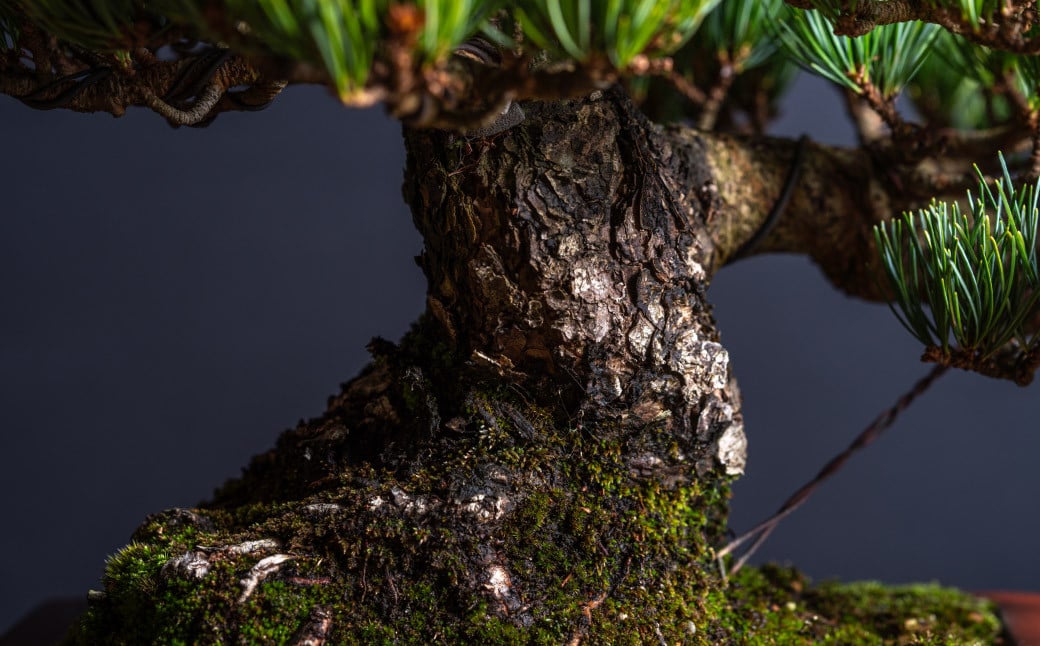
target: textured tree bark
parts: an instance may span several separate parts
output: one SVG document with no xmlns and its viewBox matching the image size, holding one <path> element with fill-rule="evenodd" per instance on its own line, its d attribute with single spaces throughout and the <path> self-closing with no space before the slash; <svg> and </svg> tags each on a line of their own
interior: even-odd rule
<svg viewBox="0 0 1040 646">
<path fill-rule="evenodd" d="M 722 182 L 722 162 L 753 175 L 764 195 L 778 193 L 794 150 L 790 142 L 751 143 L 650 126 L 620 90 L 579 101 L 527 105 L 527 120 L 493 140 L 460 141 L 437 131 L 408 131 L 405 194 L 426 244 L 419 261 L 429 280 L 428 312 L 400 344 L 374 340 L 372 364 L 331 399 L 325 415 L 293 429 L 199 510 L 171 510 L 148 519 L 106 569 L 104 593 L 96 593 L 77 643 L 634 643 L 742 643 L 754 632 L 775 641 L 820 611 L 805 603 L 789 627 L 763 618 L 805 587 L 794 574 L 741 571 L 746 583 L 727 588 L 713 555 L 724 534 L 729 479 L 743 471 L 746 456 L 740 398 L 704 294 L 714 269 L 749 237 L 771 207 L 756 194 L 737 218 L 728 216 L 742 190 L 735 175 Z M 765 246 L 828 246 L 803 223 L 779 225 Z M 805 634 L 807 644 L 847 625 L 823 622 Z M 794 203 L 811 202 L 817 169 Z M 813 150 L 809 167 L 822 169 L 834 160 Z M 868 640 L 871 628 L 841 638 Z"/>
<path fill-rule="evenodd" d="M 406 195 L 427 245 L 420 261 L 429 280 L 429 309 L 456 350 L 475 364 L 483 364 L 511 381 L 551 384 L 578 415 L 593 423 L 610 421 L 636 426 L 661 423 L 705 473 L 719 464 L 732 475 L 743 469 L 742 441 L 738 399 L 728 388 L 728 355 L 720 344 L 704 295 L 715 246 L 706 223 L 716 206 L 704 143 L 695 137 L 668 140 L 645 121 L 619 91 L 587 101 L 533 106 L 526 126 L 490 145 L 494 148 L 456 156 L 439 133 L 410 132 Z M 705 444 L 718 441 L 725 434 L 723 454 Z M 699 420 L 701 412 L 716 418 Z"/>
</svg>

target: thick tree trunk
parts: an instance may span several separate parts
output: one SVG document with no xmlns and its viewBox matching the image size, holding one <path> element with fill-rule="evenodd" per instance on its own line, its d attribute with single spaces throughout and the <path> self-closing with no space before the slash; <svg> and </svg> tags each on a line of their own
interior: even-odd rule
<svg viewBox="0 0 1040 646">
<path fill-rule="evenodd" d="M 731 475 L 743 472 L 744 458 L 738 396 L 729 386 L 729 357 L 721 345 L 704 295 L 715 246 L 706 223 L 714 207 L 703 143 L 694 138 L 667 141 L 642 118 L 619 91 L 584 102 L 531 106 L 528 126 L 472 152 L 467 145 L 448 146 L 443 133 L 410 132 L 406 195 L 427 245 L 420 261 L 429 280 L 428 307 L 454 351 L 471 364 L 483 366 L 507 382 L 525 385 L 556 398 L 538 404 L 564 410 L 596 429 L 604 425 L 653 430 L 668 437 L 673 455 L 643 456 L 679 469 L 686 462 L 701 478 L 719 469 Z"/>
<path fill-rule="evenodd" d="M 743 144 L 650 127 L 621 92 L 613 91 L 582 101 L 528 106 L 526 122 L 491 141 L 460 141 L 438 131 L 408 132 L 405 194 L 427 245 L 419 261 L 430 282 L 427 313 L 399 345 L 373 341 L 374 362 L 330 401 L 325 415 L 291 431 L 202 509 L 168 511 L 150 518 L 134 535 L 135 543 L 113 558 L 78 639 L 85 643 L 255 642 L 328 643 L 742 643 L 754 631 L 771 640 L 798 628 L 809 642 L 850 626 L 824 622 L 804 629 L 818 602 L 794 573 L 745 570 L 735 588 L 727 588 L 712 551 L 724 538 L 728 480 L 744 470 L 745 450 L 740 400 L 704 294 L 712 273 L 735 239 L 751 237 L 753 229 L 723 217 L 732 186 L 718 181 L 713 166 Z M 791 142 L 776 142 L 762 173 L 780 176 L 793 151 Z M 766 615 L 794 595 L 803 608 L 781 622 Z M 854 641 L 876 632 L 843 632 Z M 962 615 L 979 609 L 963 603 Z"/>
</svg>

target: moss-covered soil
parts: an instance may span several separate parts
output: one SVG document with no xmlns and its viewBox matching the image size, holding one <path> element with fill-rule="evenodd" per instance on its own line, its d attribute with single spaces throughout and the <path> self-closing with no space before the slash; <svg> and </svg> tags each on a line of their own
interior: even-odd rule
<svg viewBox="0 0 1040 646">
<path fill-rule="evenodd" d="M 793 569 L 747 568 L 727 583 L 720 574 L 711 549 L 723 539 L 728 480 L 714 472 L 695 477 L 693 469 L 670 470 L 660 460 L 682 461 L 669 436 L 652 428 L 558 429 L 548 414 L 502 393 L 472 395 L 460 419 L 448 424 L 459 431 L 397 473 L 355 464 L 316 484 L 312 494 L 296 499 L 163 512 L 148 519 L 134 534 L 132 543 L 108 561 L 102 593 L 93 595 L 90 608 L 72 644 L 332 643 L 336 644 L 998 644 L 1000 627 L 990 604 L 938 586 L 887 587 L 873 583 L 812 585 Z M 225 490 L 240 499 L 248 477 Z"/>
<path fill-rule="evenodd" d="M 469 608 L 460 608 L 435 572 L 419 580 L 394 580 L 388 571 L 373 571 L 363 579 L 340 577 L 318 559 L 298 559 L 272 579 L 260 583 L 249 598 L 241 602 L 242 580 L 262 555 L 254 554 L 218 559 L 203 580 L 165 575 L 172 554 L 197 546 L 190 530 L 150 543 L 134 542 L 110 560 L 105 574 L 106 596 L 93 604 L 72 643 L 94 644 L 299 643 L 308 632 L 320 634 L 330 644 L 564 644 L 578 637 L 591 644 L 943 644 L 953 646 L 1002 643 L 1000 623 L 990 603 L 952 589 L 930 584 L 887 586 L 874 582 L 812 584 L 794 569 L 772 566 L 744 568 L 726 587 L 679 590 L 670 576 L 667 585 L 645 586 L 640 590 L 612 590 L 614 597 L 586 593 L 561 576 L 558 595 L 542 606 L 543 617 L 532 613 L 519 625 L 478 599 Z M 555 570 L 557 551 L 549 550 L 530 566 Z M 155 519 L 151 526 L 158 531 L 163 520 Z M 654 617 L 648 628 L 644 616 Z"/>
</svg>

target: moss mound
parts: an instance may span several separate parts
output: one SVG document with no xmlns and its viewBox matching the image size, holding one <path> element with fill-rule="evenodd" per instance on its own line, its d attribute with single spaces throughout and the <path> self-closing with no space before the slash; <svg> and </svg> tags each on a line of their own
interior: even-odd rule
<svg viewBox="0 0 1040 646">
<path fill-rule="evenodd" d="M 396 472 L 359 465 L 344 467 L 313 484 L 313 493 L 302 498 L 163 512 L 148 519 L 133 535 L 133 542 L 109 560 L 103 582 L 72 644 L 133 644 L 280 643 L 381 644 L 477 643 L 498 644 L 989 644 L 998 642 L 1000 625 L 988 603 L 939 586 L 887 587 L 874 583 L 812 585 L 795 570 L 772 567 L 746 569 L 728 583 L 721 578 L 711 547 L 722 542 L 728 489 L 726 478 L 711 470 L 696 477 L 696 468 L 669 469 L 664 460 L 682 460 L 670 435 L 653 428 L 558 429 L 543 411 L 499 395 L 473 395 L 462 417 L 446 425 L 459 431 Z M 279 446 L 307 464 L 321 448 L 311 432 Z M 240 501 L 253 477 L 271 477 L 264 469 L 253 469 L 223 492 Z"/>
</svg>

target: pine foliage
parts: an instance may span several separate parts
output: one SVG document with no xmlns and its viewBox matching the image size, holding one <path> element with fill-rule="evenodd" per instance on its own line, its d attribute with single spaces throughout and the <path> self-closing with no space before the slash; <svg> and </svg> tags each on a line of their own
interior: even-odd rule
<svg viewBox="0 0 1040 646">
<path fill-rule="evenodd" d="M 1039 183 L 1017 188 L 1002 156 L 1003 177 L 990 187 L 981 172 L 977 193 L 968 193 L 966 210 L 962 211 L 958 203 L 933 201 L 928 207 L 876 226 L 875 236 L 894 301 L 893 311 L 907 330 L 925 345 L 940 347 L 944 354 L 966 351 L 980 360 L 988 359 L 1013 340 L 1024 353 L 1033 350 L 1040 336 L 1027 326 L 1040 298 L 1040 270 L 1037 263 L 1037 238 Z"/>
<path fill-rule="evenodd" d="M 1031 160 L 1015 154 L 1007 160 L 1023 175 L 1040 176 L 1040 29 L 1004 0 L 928 0 L 919 4 L 870 0 L 663 0 L 294 0 L 0 0 L 0 54 L 19 65 L 21 32 L 30 25 L 66 44 L 81 61 L 103 54 L 131 69 L 134 53 L 165 32 L 212 43 L 217 49 L 315 66 L 346 103 L 385 95 L 387 79 L 427 79 L 392 91 L 420 92 L 437 75 L 460 45 L 480 33 L 527 66 L 567 63 L 603 82 L 656 74 L 668 78 L 689 104 L 667 113 L 672 117 L 691 119 L 702 127 L 737 123 L 741 110 L 759 133 L 785 86 L 791 61 L 856 96 L 880 116 L 890 136 L 874 153 L 908 169 L 941 149 L 935 128 L 1016 130 L 1034 142 Z M 939 202 L 878 229 L 878 244 L 902 322 L 921 341 L 948 351 L 959 347 L 989 357 L 1007 343 L 1034 344 L 1023 327 L 1036 310 L 1035 188 L 1017 189 L 1002 159 L 1003 176 L 993 189 L 984 183 L 963 211 L 954 203 Z M 906 91 L 929 123 L 909 126 L 898 112 L 896 99 Z M 510 89 L 502 85 L 486 109 L 499 110 Z M 912 11 L 928 21 L 917 21 L 894 11 Z M 877 133 L 861 133 L 863 141 L 877 140 Z"/>
<path fill-rule="evenodd" d="M 320 63 L 329 75 L 341 95 L 347 97 L 359 91 L 367 82 L 381 34 L 383 18 L 389 2 L 385 0 L 227 0 L 228 9 L 248 26 L 248 33 L 261 42 L 269 44 L 273 51 L 289 58 Z"/>
<path fill-rule="evenodd" d="M 550 51 L 556 56 L 585 61 L 596 55 L 606 55 L 617 68 L 624 68 L 640 55 L 653 57 L 673 52 L 689 39 L 718 0 L 567 0 L 534 0 L 518 3 L 516 12 L 525 35 L 536 46 Z"/>
<path fill-rule="evenodd" d="M 916 22 L 885 25 L 857 38 L 835 35 L 830 21 L 822 11 L 786 9 L 779 23 L 780 37 L 786 51 L 803 66 L 835 83 L 858 93 L 863 91 L 863 83 L 870 83 L 877 87 L 883 97 L 888 98 L 901 92 L 922 66 L 941 30 L 937 25 Z"/>
</svg>

